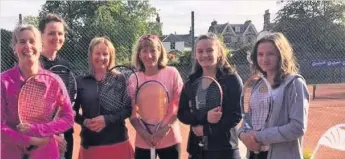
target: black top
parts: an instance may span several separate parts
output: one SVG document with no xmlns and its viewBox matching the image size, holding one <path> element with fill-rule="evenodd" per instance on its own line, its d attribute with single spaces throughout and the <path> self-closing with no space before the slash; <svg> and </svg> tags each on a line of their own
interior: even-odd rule
<svg viewBox="0 0 345 159">
<path fill-rule="evenodd" d="M 78 76 L 77 81 L 78 90 L 76 102 L 73 109 L 77 112 L 75 117 L 75 121 L 82 126 L 81 135 L 81 143 L 83 147 L 104 145 L 113 144 L 121 142 L 128 140 L 128 136 L 127 129 L 125 125 L 125 119 L 131 115 L 132 108 L 130 99 L 126 90 L 126 82 L 124 76 L 118 76 L 111 80 L 111 87 L 107 87 L 109 84 L 109 82 L 97 82 L 95 78 L 91 75 L 79 77 Z M 106 124 L 105 128 L 101 131 L 97 133 L 97 132 L 92 131 L 83 125 L 84 120 L 96 117 L 99 115 L 103 115 L 105 119 Z M 110 110 L 105 108 L 105 104 L 110 103 L 104 100 L 104 94 L 105 98 L 114 97 L 111 99 L 112 103 L 113 109 Z M 80 107 L 82 110 L 82 115 L 79 114 Z M 109 108 L 109 105 L 106 106 Z"/>
<path fill-rule="evenodd" d="M 50 68 L 53 66 L 58 65 L 63 65 L 69 68 L 70 68 L 69 63 L 65 60 L 59 56 L 55 56 L 57 57 L 53 60 L 50 60 L 44 56 L 42 55 L 41 54 L 39 61 L 40 59 L 40 62 L 43 68 L 48 70 Z"/>
<path fill-rule="evenodd" d="M 236 135 L 236 125 L 240 122 L 241 118 L 241 113 L 240 100 L 242 89 L 243 84 L 241 78 L 235 73 L 230 73 L 224 70 L 218 69 L 216 74 L 216 78 L 222 88 L 223 94 L 222 116 L 219 122 L 215 124 L 208 123 L 207 118 L 207 111 L 203 114 L 199 115 L 192 114 L 189 107 L 189 101 L 193 102 L 194 98 L 192 94 L 191 86 L 192 82 L 202 75 L 202 71 L 191 75 L 188 80 L 185 84 L 180 97 L 179 107 L 178 114 L 178 118 L 182 123 L 193 126 L 199 125 L 203 125 L 203 134 L 208 137 L 207 143 L 207 147 L 204 148 L 204 150 L 221 150 L 238 149 L 238 138 Z M 196 154 L 199 149 L 198 144 L 200 140 L 191 130 L 189 134 L 188 146 L 187 151 L 191 154 Z"/>
<path fill-rule="evenodd" d="M 69 68 L 70 68 L 69 65 L 68 61 L 65 60 L 59 56 L 55 56 L 57 57 L 53 60 L 50 60 L 46 57 L 42 55 L 41 55 L 39 59 L 40 61 L 41 66 L 45 69 L 48 70 L 52 67 L 56 65 L 63 65 Z M 59 76 L 61 77 L 63 81 L 67 81 L 70 79 L 65 79 L 63 78 L 68 78 L 68 76 Z M 72 133 L 74 132 L 73 127 L 72 128 L 66 131 L 66 133 Z"/>
</svg>

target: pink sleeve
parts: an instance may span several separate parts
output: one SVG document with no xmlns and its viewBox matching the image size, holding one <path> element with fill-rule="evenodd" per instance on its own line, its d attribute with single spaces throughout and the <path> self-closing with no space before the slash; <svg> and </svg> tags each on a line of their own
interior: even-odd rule
<svg viewBox="0 0 345 159">
<path fill-rule="evenodd" d="M 131 118 L 135 118 L 139 117 L 137 115 L 137 113 L 135 105 L 135 93 L 136 93 L 135 91 L 137 83 L 136 79 L 135 78 L 133 74 L 129 79 L 128 89 L 129 97 L 131 98 L 132 110 L 130 118 L 133 119 Z"/>
<path fill-rule="evenodd" d="M 73 127 L 74 121 L 73 111 L 72 108 L 70 99 L 66 88 L 62 82 L 62 81 L 59 77 L 60 86 L 61 90 L 59 94 L 59 99 L 58 105 L 60 106 L 59 115 L 56 119 L 48 123 L 42 124 L 34 124 L 30 131 L 30 133 L 34 134 L 35 136 L 39 136 L 43 137 L 52 136 L 52 135 L 62 133 Z"/>
<path fill-rule="evenodd" d="M 4 114 L 7 114 L 4 108 L 10 106 L 7 104 L 5 96 L 6 96 L 5 89 L 6 89 L 2 82 L 1 83 L 1 122 L 1 139 L 4 140 L 8 140 L 19 145 L 26 146 L 28 146 L 29 145 L 30 137 L 19 132 L 9 127 L 6 123 L 6 115 Z M 2 80 L 3 82 L 3 79 Z"/>
<path fill-rule="evenodd" d="M 172 73 L 170 74 L 173 75 L 172 87 L 169 89 L 172 89 L 172 96 L 170 96 L 171 98 L 169 105 L 167 114 L 162 124 L 165 125 L 170 122 L 171 118 L 172 117 L 177 116 L 179 100 L 181 91 L 183 86 L 183 82 L 181 77 L 179 73 L 176 68 L 172 68 L 172 71 L 168 73 Z M 168 77 L 169 77 L 169 80 L 171 76 L 165 76 Z M 166 80 L 168 80 L 167 78 Z"/>
<path fill-rule="evenodd" d="M 171 102 L 171 113 L 175 115 L 177 115 L 178 110 L 178 106 L 180 97 L 180 94 L 182 90 L 183 86 L 183 81 L 179 73 L 176 69 L 177 68 L 173 68 L 175 77 L 173 81 L 173 94 Z"/>
</svg>

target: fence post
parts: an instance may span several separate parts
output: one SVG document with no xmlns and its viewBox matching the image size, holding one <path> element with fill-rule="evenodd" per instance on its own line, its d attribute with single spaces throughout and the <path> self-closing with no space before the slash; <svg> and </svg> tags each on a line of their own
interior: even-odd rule
<svg viewBox="0 0 345 159">
<path fill-rule="evenodd" d="M 19 14 L 19 24 L 22 24 L 22 14 Z"/>
<path fill-rule="evenodd" d="M 194 36 L 195 38 L 194 32 L 194 28 L 195 30 L 194 25 L 194 11 L 191 11 L 191 38 L 192 46 L 191 59 L 191 63 L 193 67 L 194 65 L 194 47 L 195 43 L 194 39 L 195 41 Z"/>
</svg>

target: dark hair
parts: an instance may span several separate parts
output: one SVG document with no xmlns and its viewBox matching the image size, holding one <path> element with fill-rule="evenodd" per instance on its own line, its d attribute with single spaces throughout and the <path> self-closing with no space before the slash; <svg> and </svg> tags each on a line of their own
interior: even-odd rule
<svg viewBox="0 0 345 159">
<path fill-rule="evenodd" d="M 48 13 L 48 14 L 42 17 L 41 18 L 39 22 L 39 24 L 38 28 L 41 33 L 43 33 L 45 29 L 46 25 L 47 24 L 51 22 L 59 22 L 63 24 L 65 32 L 67 33 L 68 28 L 66 23 L 65 22 L 62 17 L 56 14 L 50 13 Z"/>
<path fill-rule="evenodd" d="M 218 50 L 217 49 L 219 56 L 218 54 L 219 58 L 217 60 L 217 68 L 219 68 L 227 72 L 228 73 L 235 73 L 236 71 L 234 67 L 228 62 L 226 52 L 224 43 L 221 41 L 219 39 L 216 34 L 209 32 L 209 33 L 201 35 L 196 39 L 194 51 L 194 56 L 196 53 L 196 51 L 197 43 L 202 40 L 207 39 L 214 41 L 217 46 Z M 195 58 L 194 61 L 195 59 L 192 71 L 192 74 L 202 72 L 202 68 Z"/>
<path fill-rule="evenodd" d="M 271 86 L 274 88 L 278 87 L 281 83 L 287 74 L 297 74 L 298 72 L 298 65 L 297 65 L 293 51 L 293 49 L 288 40 L 282 33 L 278 32 L 273 32 L 266 35 L 265 35 L 258 40 L 254 46 L 253 50 L 250 57 L 252 62 L 251 66 L 253 73 L 252 71 L 253 74 L 262 73 L 266 76 L 266 72 L 263 71 L 258 64 L 257 59 L 258 46 L 262 43 L 269 42 L 273 44 L 277 49 L 279 52 L 279 60 L 277 64 L 277 73 L 275 78 L 274 79 L 274 84 Z"/>
</svg>

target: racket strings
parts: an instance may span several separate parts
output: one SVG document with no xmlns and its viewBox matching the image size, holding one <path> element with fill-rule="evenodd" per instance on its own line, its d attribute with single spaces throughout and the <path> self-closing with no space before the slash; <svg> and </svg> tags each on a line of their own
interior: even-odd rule
<svg viewBox="0 0 345 159">
<path fill-rule="evenodd" d="M 58 75 L 62 80 L 66 87 L 71 101 L 73 102 L 76 97 L 77 89 L 76 81 L 75 78 L 74 74 L 70 71 L 64 68 L 58 69 L 60 67 L 56 67 L 56 68 L 51 70 L 53 73 Z"/>
<path fill-rule="evenodd" d="M 271 99 L 270 95 L 269 95 L 267 86 L 263 83 L 261 83 L 259 87 L 258 86 L 257 91 L 254 91 L 250 99 L 250 105 L 252 117 L 252 121 L 253 129 L 258 130 L 260 130 L 264 128 L 268 117 L 271 103 L 272 102 Z"/>
<path fill-rule="evenodd" d="M 126 92 L 126 85 L 123 85 L 125 78 L 121 78 L 122 74 L 113 73 L 109 73 L 106 77 L 99 85 L 99 94 L 100 102 L 99 100 L 100 107 L 101 107 L 107 111 L 111 112 L 120 110 L 123 107 L 128 105 L 125 105 L 126 100 L 121 96 L 121 92 Z"/>
<path fill-rule="evenodd" d="M 140 117 L 145 122 L 151 125 L 155 125 L 162 121 L 167 113 L 168 109 L 168 99 L 166 90 L 159 84 L 154 82 L 150 82 L 145 84 L 138 90 L 137 99 L 137 103 L 138 113 Z"/>
<path fill-rule="evenodd" d="M 30 123 L 43 123 L 47 122 L 51 120 L 53 108 L 51 108 L 47 107 L 47 106 L 55 103 L 58 96 L 58 83 L 56 82 L 52 82 L 48 81 L 44 82 L 37 81 L 36 79 L 31 79 L 26 82 L 24 86 L 23 86 L 19 95 L 18 104 L 18 111 L 21 122 Z"/>
<path fill-rule="evenodd" d="M 222 102 L 222 98 L 221 93 L 222 91 L 218 84 L 210 79 L 205 79 L 201 78 L 193 82 L 191 86 L 192 86 L 192 92 L 195 96 L 195 100 L 194 107 L 192 103 L 193 112 L 198 113 L 205 113 L 212 109 L 216 107 L 221 106 Z"/>
</svg>

